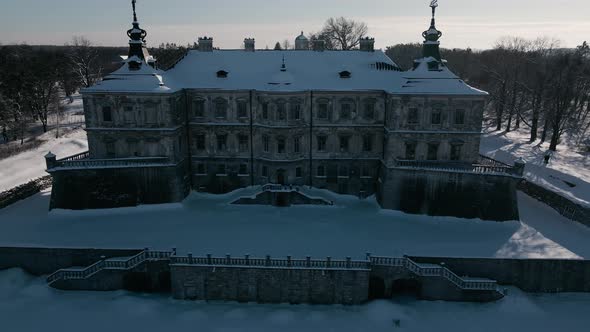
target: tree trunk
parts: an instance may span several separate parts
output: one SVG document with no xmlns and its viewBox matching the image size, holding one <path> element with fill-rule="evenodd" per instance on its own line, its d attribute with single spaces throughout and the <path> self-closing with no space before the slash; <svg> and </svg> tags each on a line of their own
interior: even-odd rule
<svg viewBox="0 0 590 332">
<path fill-rule="evenodd" d="M 549 127 L 549 122 L 547 118 L 544 120 L 544 124 L 541 139 L 541 143 L 544 143 L 546 140 Z"/>
<path fill-rule="evenodd" d="M 531 127 L 530 134 L 530 143 L 532 143 L 537 140 L 538 134 L 539 111 L 538 106 L 538 100 L 535 96 L 533 100 L 532 111 Z"/>
</svg>

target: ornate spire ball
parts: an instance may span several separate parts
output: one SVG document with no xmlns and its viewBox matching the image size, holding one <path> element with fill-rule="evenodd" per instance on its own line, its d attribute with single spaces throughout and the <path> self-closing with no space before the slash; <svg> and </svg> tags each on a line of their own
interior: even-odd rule
<svg viewBox="0 0 590 332">
<path fill-rule="evenodd" d="M 147 30 L 141 29 L 137 18 L 136 9 L 136 0 L 132 0 L 133 17 L 132 28 L 126 32 L 130 40 L 129 42 L 130 46 L 128 57 L 128 61 L 130 69 L 135 70 L 139 69 L 142 63 L 148 59 L 149 55 L 147 51 L 146 44 Z"/>
<path fill-rule="evenodd" d="M 424 48 L 423 52 L 425 57 L 432 57 L 440 61 L 441 59 L 439 48 L 439 40 L 442 36 L 442 32 L 436 28 L 436 23 L 435 19 L 436 9 L 438 6 L 438 0 L 431 0 L 430 6 L 432 9 L 432 17 L 430 26 L 428 30 L 423 32 L 424 42 Z"/>
</svg>

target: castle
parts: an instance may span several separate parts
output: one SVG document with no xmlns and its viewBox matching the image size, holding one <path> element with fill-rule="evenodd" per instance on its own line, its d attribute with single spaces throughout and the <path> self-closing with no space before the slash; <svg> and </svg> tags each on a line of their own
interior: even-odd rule
<svg viewBox="0 0 590 332">
<path fill-rule="evenodd" d="M 298 186 L 310 186 L 363 197 L 375 195 L 382 208 L 416 213 L 500 220 L 518 219 L 515 187 L 522 175 L 524 164 L 506 165 L 480 157 L 479 150 L 486 93 L 470 86 L 450 71 L 438 50 L 442 33 L 435 26 L 436 2 L 432 4 L 432 23 L 424 34 L 423 57 L 415 61 L 413 69 L 404 72 L 383 52 L 374 48 L 374 38 L 362 37 L 358 51 L 329 51 L 322 40 L 310 41 L 302 34 L 296 38 L 294 50 L 273 51 L 256 49 L 254 39 L 247 38 L 241 50 L 217 50 L 211 37 L 198 38 L 198 49 L 189 51 L 174 67 L 166 71 L 158 70 L 146 47 L 147 32 L 139 27 L 133 0 L 133 27 L 129 32 L 129 54 L 123 66 L 96 85 L 82 90 L 89 147 L 87 153 L 60 159 L 50 153 L 46 156 L 48 172 L 53 176 L 51 208 L 81 209 L 119 207 L 182 201 L 193 190 L 215 193 L 224 193 L 240 188 L 271 183 Z"/>
</svg>

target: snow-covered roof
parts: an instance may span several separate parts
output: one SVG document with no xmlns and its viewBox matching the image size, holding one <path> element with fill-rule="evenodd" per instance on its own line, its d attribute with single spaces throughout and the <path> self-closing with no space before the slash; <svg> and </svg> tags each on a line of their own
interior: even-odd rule
<svg viewBox="0 0 590 332">
<path fill-rule="evenodd" d="M 172 89 L 165 84 L 163 76 L 164 72 L 155 69 L 135 56 L 126 60 L 125 62 L 135 61 L 139 60 L 142 64 L 138 70 L 130 70 L 126 63 L 119 69 L 106 77 L 95 85 L 89 88 L 83 89 L 81 93 L 122 92 L 163 93 L 168 93 L 177 91 Z"/>
<path fill-rule="evenodd" d="M 382 51 L 369 52 L 359 51 L 319 51 L 303 50 L 246 52 L 242 50 L 215 50 L 211 52 L 192 50 L 171 69 L 165 72 L 156 70 L 145 64 L 137 71 L 129 70 L 126 65 L 106 78 L 95 86 L 84 90 L 88 93 L 97 92 L 141 92 L 168 93 L 186 89 L 253 90 L 270 92 L 321 91 L 382 91 L 397 94 L 485 95 L 485 92 L 472 88 L 442 65 L 439 71 L 428 71 L 428 59 L 423 59 L 418 67 L 412 71 L 402 72 L 388 69 L 397 68 L 396 64 Z M 344 71 L 350 72 L 350 78 L 344 78 L 339 74 Z M 216 74 L 221 71 L 228 72 L 227 77 L 220 77 Z M 284 57 L 286 70 L 281 72 Z"/>
</svg>

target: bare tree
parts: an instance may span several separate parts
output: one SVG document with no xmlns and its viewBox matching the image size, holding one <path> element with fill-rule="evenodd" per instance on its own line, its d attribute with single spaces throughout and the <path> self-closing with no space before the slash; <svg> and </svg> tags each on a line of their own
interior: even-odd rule
<svg viewBox="0 0 590 332">
<path fill-rule="evenodd" d="M 335 49 L 350 50 L 356 47 L 360 44 L 360 39 L 366 35 L 368 31 L 367 25 L 363 22 L 359 22 L 342 17 L 337 18 L 329 18 L 325 23 L 324 27 L 320 33 L 324 38 Z"/>
<path fill-rule="evenodd" d="M 89 40 L 84 37 L 78 36 L 74 36 L 72 42 L 68 55 L 73 71 L 78 78 L 81 86 L 86 87 L 90 87 L 102 78 L 103 68 L 99 61 L 99 54 L 97 50 Z"/>
</svg>

